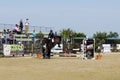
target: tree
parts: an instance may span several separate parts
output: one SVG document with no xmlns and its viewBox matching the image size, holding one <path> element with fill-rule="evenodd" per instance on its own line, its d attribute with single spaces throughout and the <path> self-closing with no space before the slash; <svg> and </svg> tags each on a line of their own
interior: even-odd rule
<svg viewBox="0 0 120 80">
<path fill-rule="evenodd" d="M 95 32 L 97 33 L 92 36 L 95 38 L 95 42 L 96 46 L 95 44 L 95 50 L 98 51 L 98 47 L 100 47 L 100 50 L 102 48 L 102 44 L 106 43 L 105 42 L 106 37 L 107 39 L 107 33 L 105 32 Z"/>
<path fill-rule="evenodd" d="M 61 32 L 60 30 L 62 39 L 64 46 L 63 44 L 64 49 L 68 48 L 68 44 L 67 46 L 68 41 L 70 41 L 70 34 L 74 32 L 69 28 L 67 29 L 63 29 Z"/>
<path fill-rule="evenodd" d="M 69 28 L 67 29 L 63 29 L 61 32 L 60 30 L 62 38 L 64 39 L 68 39 L 70 36 L 71 31 L 73 34 L 73 31 Z"/>
<path fill-rule="evenodd" d="M 73 36 L 76 37 L 85 37 L 87 36 L 83 33 L 78 32 L 80 33 L 78 33 L 74 32 Z"/>
<path fill-rule="evenodd" d="M 119 36 L 117 32 L 109 32 L 109 34 L 108 34 L 105 32 L 95 32 L 97 33 L 92 36 L 95 38 L 95 42 L 96 46 L 95 44 L 95 50 L 98 51 L 97 47 L 98 49 L 98 47 L 102 48 L 102 44 L 104 44 L 106 39 L 109 38 L 117 38 Z"/>
<path fill-rule="evenodd" d="M 80 33 L 79 31 L 79 33 L 75 32 L 69 28 L 68 29 L 64 29 L 61 31 L 61 35 L 63 40 L 64 48 L 67 48 L 67 45 L 65 45 L 69 42 L 71 44 L 70 47 L 72 48 L 74 45 L 74 43 L 72 39 L 75 37 L 84 37 L 85 39 L 86 35 L 84 33 Z"/>
<path fill-rule="evenodd" d="M 69 28 L 67 29 L 63 29 L 61 32 L 61 34 L 62 38 L 67 39 L 69 38 L 71 33 L 73 34 L 73 37 L 85 37 L 87 36 L 83 33 L 78 32 L 78 33 L 73 31 Z"/>
<path fill-rule="evenodd" d="M 119 36 L 120 35 L 116 32 L 113 32 L 111 30 L 107 36 L 109 38 L 118 38 Z"/>
</svg>

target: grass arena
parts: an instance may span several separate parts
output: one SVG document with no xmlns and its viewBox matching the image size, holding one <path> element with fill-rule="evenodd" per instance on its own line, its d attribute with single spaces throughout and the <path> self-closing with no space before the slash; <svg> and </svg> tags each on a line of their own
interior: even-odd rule
<svg viewBox="0 0 120 80">
<path fill-rule="evenodd" d="M 52 59 L 40 59 L 36 57 L 6 57 L 0 58 L 0 80 L 49 80 L 47 79 L 52 80 L 120 80 L 120 54 L 118 53 L 116 54 L 102 54 L 102 56 L 103 56 L 101 60 L 81 60 L 80 57 L 56 57 L 54 56 L 50 58 Z"/>
</svg>

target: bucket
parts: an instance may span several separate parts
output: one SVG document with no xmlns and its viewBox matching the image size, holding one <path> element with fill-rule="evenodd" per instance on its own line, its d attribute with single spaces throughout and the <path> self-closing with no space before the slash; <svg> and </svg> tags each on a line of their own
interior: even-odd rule
<svg viewBox="0 0 120 80">
<path fill-rule="evenodd" d="M 37 58 L 42 58 L 42 54 L 37 54 Z"/>
<path fill-rule="evenodd" d="M 97 60 L 101 60 L 102 59 L 102 55 L 97 55 L 96 58 Z"/>
<path fill-rule="evenodd" d="M 66 51 L 66 57 L 70 57 L 70 55 L 69 51 Z"/>
</svg>

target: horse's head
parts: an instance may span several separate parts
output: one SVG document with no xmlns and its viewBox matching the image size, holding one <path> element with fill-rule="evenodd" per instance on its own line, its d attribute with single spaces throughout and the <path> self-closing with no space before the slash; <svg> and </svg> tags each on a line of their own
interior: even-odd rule
<svg viewBox="0 0 120 80">
<path fill-rule="evenodd" d="M 43 38 L 42 41 L 42 45 L 48 44 L 49 43 L 49 39 L 47 38 Z"/>
<path fill-rule="evenodd" d="M 60 44 L 61 42 L 61 36 L 58 36 L 54 38 L 54 43 L 56 44 Z"/>
</svg>

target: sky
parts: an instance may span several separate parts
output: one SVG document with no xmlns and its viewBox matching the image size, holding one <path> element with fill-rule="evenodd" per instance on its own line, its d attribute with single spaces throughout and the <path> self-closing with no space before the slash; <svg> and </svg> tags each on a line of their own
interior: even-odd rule
<svg viewBox="0 0 120 80">
<path fill-rule="evenodd" d="M 0 23 L 11 24 L 19 24 L 20 19 L 24 20 L 22 21 L 24 22 L 26 18 L 28 18 L 30 23 L 30 25 L 34 26 L 53 27 L 54 30 L 52 31 L 61 31 L 61 30 L 70 28 L 72 30 L 76 32 L 80 32 L 84 33 L 89 36 L 93 36 L 94 33 L 99 32 L 108 32 L 113 31 L 111 32 L 116 32 L 119 34 L 120 34 L 119 29 L 120 31 L 120 0 L 0 0 Z M 35 27 L 36 30 L 40 30 L 40 27 Z"/>
</svg>

